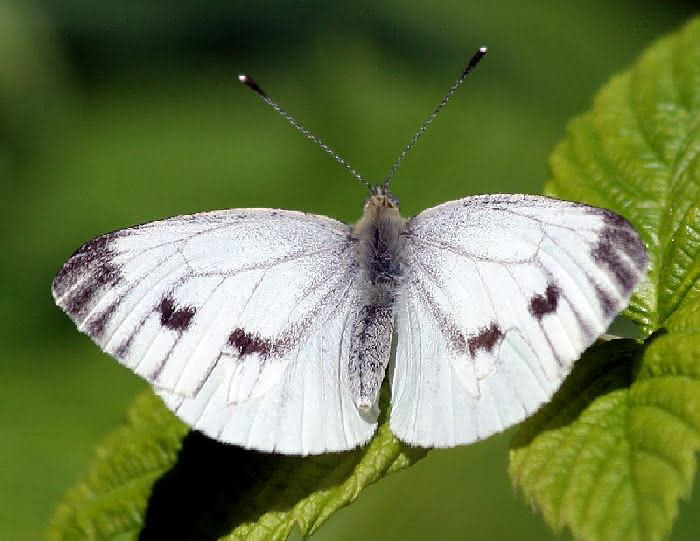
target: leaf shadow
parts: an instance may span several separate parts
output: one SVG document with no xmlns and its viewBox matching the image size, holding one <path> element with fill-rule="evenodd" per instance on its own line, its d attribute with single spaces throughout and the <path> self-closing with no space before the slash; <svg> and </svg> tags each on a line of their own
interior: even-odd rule
<svg viewBox="0 0 700 541">
<path fill-rule="evenodd" d="M 635 379 L 640 366 L 641 358 L 646 345 L 631 339 L 618 339 L 592 345 L 574 365 L 572 370 L 552 399 L 533 415 L 523 422 L 510 444 L 511 450 L 527 447 L 540 433 L 558 429 L 576 422 L 579 417 L 597 398 L 630 386 Z"/>
<path fill-rule="evenodd" d="M 154 483 L 148 502 L 139 539 L 145 541 L 166 539 L 213 540 L 229 534 L 240 525 L 257 522 L 264 514 L 271 512 L 288 512 L 302 500 L 317 492 L 338 487 L 355 473 L 371 444 L 348 451 L 306 456 L 283 455 L 256 451 L 218 442 L 192 429 L 184 439 L 174 465 Z M 390 408 L 390 392 L 386 380 L 380 392 L 378 422 L 380 426 L 388 419 Z M 425 456 L 427 450 L 400 444 L 402 454 L 412 463 Z"/>
<path fill-rule="evenodd" d="M 262 514 L 271 511 L 288 511 L 300 500 L 316 491 L 334 486 L 338 480 L 338 473 L 349 475 L 360 456 L 359 450 L 311 457 L 291 456 L 263 453 L 217 442 L 196 431 L 190 431 L 184 439 L 175 464 L 155 482 L 147 504 L 140 540 L 181 539 L 211 540 L 229 534 L 236 526 L 259 519 Z"/>
</svg>

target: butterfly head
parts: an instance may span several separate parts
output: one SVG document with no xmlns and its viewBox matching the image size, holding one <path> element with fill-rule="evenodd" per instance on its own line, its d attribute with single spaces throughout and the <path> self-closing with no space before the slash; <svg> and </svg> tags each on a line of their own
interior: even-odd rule
<svg viewBox="0 0 700 541">
<path fill-rule="evenodd" d="M 361 239 L 364 235 L 368 238 L 374 238 L 374 233 L 378 228 L 385 232 L 390 231 L 398 231 L 402 228 L 405 221 L 400 215 L 399 210 L 399 202 L 390 192 L 386 186 L 379 185 L 370 187 L 370 196 L 365 200 L 363 216 L 355 225 L 353 229 L 354 233 Z"/>
<path fill-rule="evenodd" d="M 371 186 L 370 195 L 365 202 L 364 208 L 365 212 L 371 209 L 394 209 L 398 212 L 399 206 L 399 201 L 391 193 L 388 188 L 382 185 Z"/>
</svg>

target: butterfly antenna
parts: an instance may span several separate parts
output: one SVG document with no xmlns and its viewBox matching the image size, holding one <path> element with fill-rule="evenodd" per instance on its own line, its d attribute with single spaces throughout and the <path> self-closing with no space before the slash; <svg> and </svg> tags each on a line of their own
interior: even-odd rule
<svg viewBox="0 0 700 541">
<path fill-rule="evenodd" d="M 382 185 L 385 189 L 389 189 L 392 178 L 399 168 L 402 161 L 408 153 L 415 145 L 419 139 L 432 123 L 437 116 L 447 103 L 451 97 L 463 82 L 467 76 L 487 53 L 487 47 L 480 47 L 471 58 L 458 78 L 452 85 L 447 93 L 444 97 L 420 126 L 418 130 L 395 161 L 390 171 L 386 176 Z"/>
<path fill-rule="evenodd" d="M 367 180 L 332 148 L 317 136 L 312 133 L 307 129 L 279 105 L 274 101 L 268 95 L 253 78 L 245 74 L 242 74 L 238 76 L 240 82 L 252 90 L 261 97 L 263 101 L 284 118 L 305 137 L 317 144 L 320 148 L 332 157 L 352 175 L 352 176 L 371 190 L 371 186 Z"/>
</svg>

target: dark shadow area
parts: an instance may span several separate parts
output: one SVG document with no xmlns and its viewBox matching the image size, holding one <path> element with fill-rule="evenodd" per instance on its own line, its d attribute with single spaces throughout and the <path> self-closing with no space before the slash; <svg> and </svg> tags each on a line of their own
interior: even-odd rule
<svg viewBox="0 0 700 541">
<path fill-rule="evenodd" d="M 609 334 L 624 338 L 636 340 L 641 340 L 643 336 L 639 327 L 635 322 L 623 315 L 618 315 L 613 321 L 606 332 Z"/>
<path fill-rule="evenodd" d="M 191 431 L 184 440 L 175 465 L 154 483 L 145 514 L 144 526 L 138 539 L 144 540 L 180 539 L 185 540 L 213 540 L 229 533 L 239 524 L 256 520 L 263 513 L 270 511 L 283 511 L 291 508 L 301 499 L 318 490 L 332 486 L 349 475 L 361 456 L 360 452 L 333 453 L 316 457 L 303 457 L 266 454 L 216 442 L 196 431 Z"/>
<path fill-rule="evenodd" d="M 572 371 L 550 401 L 531 417 L 525 421 L 511 443 L 511 448 L 516 449 L 528 446 L 534 438 L 544 431 L 557 429 L 575 422 L 584 410 L 595 400 L 600 397 L 619 389 L 629 387 L 634 380 L 639 367 L 641 356 L 651 337 L 645 345 L 630 339 L 619 339 L 593 345 L 585 353 L 575 364 Z"/>
<path fill-rule="evenodd" d="M 145 514 L 140 540 L 156 540 L 169 539 L 205 541 L 218 539 L 242 524 L 257 521 L 264 513 L 289 511 L 303 499 L 316 492 L 333 488 L 344 482 L 355 472 L 368 448 L 362 447 L 349 451 L 307 456 L 292 456 L 259 452 L 217 442 L 196 431 L 190 431 L 184 439 L 175 464 L 154 483 Z M 390 392 L 386 379 L 380 393 L 380 414 L 378 420 L 379 425 L 385 422 L 390 410 Z M 425 456 L 427 449 L 402 445 L 402 453 L 413 463 Z"/>
</svg>

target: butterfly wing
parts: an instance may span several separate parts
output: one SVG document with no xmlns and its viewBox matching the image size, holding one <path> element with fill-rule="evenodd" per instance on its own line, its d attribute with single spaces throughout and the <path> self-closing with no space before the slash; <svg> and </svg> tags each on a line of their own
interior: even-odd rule
<svg viewBox="0 0 700 541">
<path fill-rule="evenodd" d="M 370 438 L 376 426 L 376 417 L 359 415 L 349 394 L 347 380 L 350 329 L 359 309 L 356 265 L 349 227 L 332 219 L 297 212 L 265 209 L 234 209 L 172 218 L 106 234 L 87 243 L 69 259 L 54 279 L 53 293 L 57 303 L 101 348 L 153 384 L 168 406 L 190 425 L 219 440 L 261 450 L 301 454 L 353 448 Z"/>
<path fill-rule="evenodd" d="M 397 306 L 398 345 L 392 379 L 391 429 L 402 441 L 423 446 L 451 446 L 479 440 L 520 421 L 553 395 L 577 358 L 606 328 L 628 301 L 634 288 L 644 276 L 647 263 L 646 251 L 637 233 L 623 218 L 607 210 L 538 196 L 492 195 L 465 198 L 428 209 L 408 222 L 405 238 L 405 282 Z"/>
</svg>

